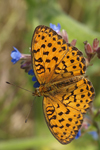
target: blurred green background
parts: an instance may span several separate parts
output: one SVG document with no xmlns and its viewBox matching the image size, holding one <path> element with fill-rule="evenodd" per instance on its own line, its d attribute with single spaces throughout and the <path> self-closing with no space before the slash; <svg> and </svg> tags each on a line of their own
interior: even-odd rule
<svg viewBox="0 0 100 150">
<path fill-rule="evenodd" d="M 14 46 L 22 53 L 29 53 L 29 48 L 31 45 L 31 41 L 34 29 L 38 25 L 44 25 L 49 26 L 49 22 L 55 24 L 60 23 L 62 28 L 66 30 L 69 36 L 69 43 L 73 39 L 77 39 L 76 47 L 80 49 L 84 54 L 84 47 L 83 42 L 87 40 L 91 45 L 94 38 L 98 38 L 100 41 L 100 0 L 0 0 L 0 150 L 64 150 L 68 149 L 73 150 L 99 150 L 98 141 L 95 141 L 90 135 L 86 134 L 77 140 L 73 140 L 70 144 L 66 145 L 61 145 L 53 136 L 50 132 L 45 122 L 43 114 L 42 105 L 42 98 L 37 98 L 33 101 L 34 98 L 31 94 L 23 90 L 17 88 L 13 86 L 8 85 L 4 82 L 8 81 L 15 84 L 25 88 L 33 92 L 33 83 L 30 76 L 21 69 L 20 68 L 20 64 L 19 62 L 14 65 L 11 63 L 11 59 L 10 54 Z M 94 86 L 96 92 L 96 96 L 93 104 L 96 109 L 100 108 L 100 60 L 96 58 L 92 61 L 93 65 L 87 69 L 87 74 Z M 26 124 L 25 121 L 26 117 L 30 110 L 32 103 L 33 102 L 33 107 L 28 119 L 28 121 Z"/>
</svg>

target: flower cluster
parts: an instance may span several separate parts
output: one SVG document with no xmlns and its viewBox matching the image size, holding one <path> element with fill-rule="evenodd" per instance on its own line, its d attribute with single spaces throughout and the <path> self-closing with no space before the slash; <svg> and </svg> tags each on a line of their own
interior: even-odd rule
<svg viewBox="0 0 100 150">
<path fill-rule="evenodd" d="M 12 60 L 10 61 L 14 64 L 18 62 L 16 61 L 22 60 L 21 65 L 21 69 L 25 69 L 25 72 L 28 72 L 31 68 L 32 70 L 31 58 L 31 54 L 23 54 L 19 52 L 17 48 L 13 47 L 14 49 L 11 53 Z"/>
<path fill-rule="evenodd" d="M 34 72 L 32 68 L 31 58 L 31 54 L 22 54 L 16 49 L 18 48 L 13 47 L 14 49 L 11 53 L 12 60 L 10 61 L 14 64 L 20 60 L 22 60 L 21 65 L 21 69 L 25 69 L 25 72 L 28 72 L 29 75 L 33 76 L 32 79 L 32 81 L 35 81 L 34 86 L 34 88 L 36 88 L 40 86 L 40 85 L 35 76 Z M 87 61 L 87 66 L 88 66 L 92 58 L 97 54 L 97 56 L 100 60 L 100 51 L 99 42 L 97 38 L 93 40 L 93 46 L 92 46 L 86 41 L 84 42 L 84 46 L 87 57 L 86 59 Z M 96 131 L 94 130 L 90 130 L 90 125 L 93 124 L 94 124 L 94 122 L 90 120 L 85 117 L 81 128 L 78 133 L 76 137 L 74 138 L 77 139 L 87 131 L 87 133 L 91 134 L 96 141 L 98 139 L 98 135 Z M 64 40 L 68 43 L 69 41 L 68 39 L 68 35 L 66 31 L 64 30 L 60 31 L 61 27 L 59 23 L 58 24 L 57 26 L 51 23 L 50 24 L 50 28 L 51 28 L 56 31 L 59 35 L 61 35 Z M 71 43 L 74 47 L 76 45 L 76 41 L 74 38 L 71 42 Z M 100 114 L 100 112 L 98 113 L 97 111 L 97 114 Z"/>
</svg>

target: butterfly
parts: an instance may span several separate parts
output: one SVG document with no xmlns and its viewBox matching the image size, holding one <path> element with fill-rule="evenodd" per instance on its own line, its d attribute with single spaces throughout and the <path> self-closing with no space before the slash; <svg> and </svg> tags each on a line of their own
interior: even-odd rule
<svg viewBox="0 0 100 150">
<path fill-rule="evenodd" d="M 94 89 L 91 82 L 86 78 L 85 79 L 84 75 L 86 71 L 86 62 L 81 51 L 80 51 L 75 47 L 68 43 L 59 35 L 52 29 L 46 26 L 42 25 L 38 26 L 37 26 L 34 32 L 32 39 L 31 49 L 32 63 L 33 69 L 38 82 L 39 82 L 40 86 L 33 91 L 33 96 L 43 96 L 43 109 L 46 122 L 51 132 L 58 141 L 63 144 L 67 144 L 69 143 L 74 139 L 78 132 L 81 126 L 83 121 L 83 117 L 90 105 L 94 98 L 95 94 Z"/>
</svg>

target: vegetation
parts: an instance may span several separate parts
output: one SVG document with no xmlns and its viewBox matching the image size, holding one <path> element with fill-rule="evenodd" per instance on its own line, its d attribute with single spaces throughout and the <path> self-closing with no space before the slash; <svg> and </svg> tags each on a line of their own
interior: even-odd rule
<svg viewBox="0 0 100 150">
<path fill-rule="evenodd" d="M 5 3 L 5 0 L 1 0 L 0 3 L 0 150 L 34 150 L 53 150 L 51 149 L 59 150 L 63 150 L 67 149 L 74 150 L 84 150 L 84 148 L 87 150 L 93 150 L 100 149 L 100 135 L 98 139 L 94 139 L 91 135 L 87 133 L 82 136 L 76 140 L 73 140 L 70 144 L 66 145 L 61 145 L 51 134 L 45 122 L 43 114 L 42 105 L 42 97 L 34 99 L 34 97 L 30 93 L 15 87 L 6 84 L 6 81 L 8 81 L 31 91 L 34 90 L 32 81 L 30 76 L 21 69 L 20 68 L 20 64 L 19 62 L 14 65 L 11 63 L 11 59 L 10 54 L 14 46 L 22 53 L 30 53 L 29 48 L 31 45 L 31 41 L 34 30 L 36 26 L 41 25 L 39 24 L 49 26 L 50 23 L 56 24 L 59 23 L 61 24 L 61 28 L 66 30 L 68 34 L 70 43 L 73 39 L 77 39 L 76 47 L 83 52 L 85 57 L 84 45 L 83 42 L 87 40 L 91 45 L 96 37 L 100 41 L 100 1 L 96 0 L 96 2 L 93 0 L 62 0 L 56 1 L 52 0 L 7 0 Z M 95 118 L 92 117 L 89 119 L 94 120 L 94 124 L 89 128 L 96 131 L 100 134 L 100 116 L 98 110 L 100 110 L 100 60 L 96 56 L 91 62 L 92 66 L 88 67 L 87 74 L 93 85 L 95 89 L 96 96 L 93 103 L 94 109 L 94 114 Z M 24 122 L 31 108 L 33 102 L 33 107 L 28 119 L 27 123 Z"/>
</svg>

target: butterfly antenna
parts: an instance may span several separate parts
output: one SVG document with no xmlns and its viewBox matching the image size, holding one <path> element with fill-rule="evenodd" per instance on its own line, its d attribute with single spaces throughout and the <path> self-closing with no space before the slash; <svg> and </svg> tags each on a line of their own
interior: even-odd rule
<svg viewBox="0 0 100 150">
<path fill-rule="evenodd" d="M 25 120 L 25 123 L 27 123 L 28 118 L 32 109 L 33 105 L 33 103 L 32 103 L 31 107 L 27 116 Z M 34 103 L 34 101 L 36 97 L 36 95 L 33 100 L 33 101 Z"/>
<path fill-rule="evenodd" d="M 16 85 L 9 82 L 6 82 L 6 83 L 17 87 L 24 90 L 29 92 L 32 93 L 34 92 L 28 90 Z"/>
</svg>

